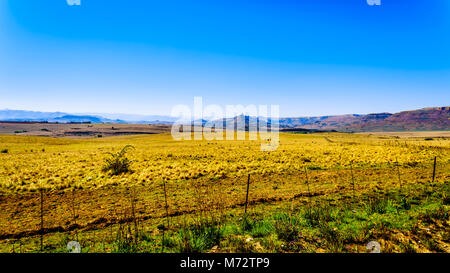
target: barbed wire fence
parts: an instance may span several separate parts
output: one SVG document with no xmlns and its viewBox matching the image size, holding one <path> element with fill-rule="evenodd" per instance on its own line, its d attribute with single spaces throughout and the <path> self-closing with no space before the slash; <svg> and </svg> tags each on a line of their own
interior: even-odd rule
<svg viewBox="0 0 450 273">
<path fill-rule="evenodd" d="M 294 172 L 287 178 L 281 173 L 277 179 L 273 179 L 276 175 L 249 175 L 226 180 L 229 182 L 223 185 L 220 181 L 206 181 L 193 179 L 186 181 L 164 181 L 163 186 L 154 183 L 152 187 L 117 187 L 95 190 L 46 191 L 42 189 L 35 193 L 26 193 L 18 195 L 0 194 L 0 208 L 3 219 L 0 226 L 0 241 L 13 242 L 11 252 L 23 252 L 22 239 L 39 237 L 39 244 L 29 252 L 46 252 L 46 236 L 57 233 L 68 233 L 71 240 L 78 241 L 80 232 L 94 231 L 91 240 L 95 242 L 95 229 L 109 229 L 110 238 L 132 234 L 133 240 L 138 240 L 139 234 L 145 231 L 145 221 L 155 219 L 168 226 L 161 228 L 163 232 L 171 227 L 171 219 L 178 216 L 192 216 L 202 219 L 209 212 L 216 212 L 222 215 L 229 209 L 242 207 L 242 214 L 246 215 L 248 209 L 261 203 L 292 201 L 303 198 L 311 209 L 313 199 L 318 196 L 330 194 L 343 194 L 350 193 L 350 199 L 355 199 L 355 192 L 371 191 L 374 187 L 379 190 L 395 188 L 401 189 L 411 183 L 431 183 L 448 181 L 449 173 L 440 173 L 440 168 L 447 170 L 447 162 L 440 163 L 438 157 L 430 158 L 430 164 L 412 167 L 389 163 L 385 168 L 350 167 L 330 170 L 316 169 Z M 11 206 L 11 201 L 18 202 Z M 178 201 L 186 198 L 184 203 Z"/>
</svg>

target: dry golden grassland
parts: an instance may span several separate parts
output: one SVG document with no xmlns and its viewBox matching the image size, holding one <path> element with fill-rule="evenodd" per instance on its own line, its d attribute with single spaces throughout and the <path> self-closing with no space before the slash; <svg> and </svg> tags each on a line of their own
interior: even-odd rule
<svg viewBox="0 0 450 273">
<path fill-rule="evenodd" d="M 155 251 L 177 252 L 206 251 L 239 252 L 243 251 L 270 252 L 342 252 L 359 252 L 364 250 L 365 240 L 384 233 L 384 249 L 394 252 L 403 252 L 413 249 L 420 251 L 450 251 L 448 239 L 448 186 L 450 175 L 450 140 L 445 137 L 429 139 L 421 136 L 414 138 L 358 134 L 325 133 L 319 134 L 295 134 L 281 133 L 279 149 L 271 152 L 260 151 L 260 141 L 176 141 L 168 134 L 82 139 L 72 139 L 26 136 L 0 136 L 0 251 L 15 251 L 19 244 L 21 251 L 63 251 L 65 241 L 76 235 L 84 238 L 87 251 L 101 252 L 122 251 L 126 252 Z M 123 155 L 130 160 L 129 170 L 116 175 L 104 170 L 105 159 L 110 158 L 109 153 L 117 153 L 127 145 L 133 145 Z M 435 245 L 427 248 L 413 243 L 403 243 L 397 248 L 389 236 L 404 237 L 411 240 L 411 227 L 422 230 L 429 229 Z M 347 227 L 362 232 L 364 224 L 369 230 L 368 236 L 350 240 L 343 237 L 332 244 L 320 245 L 320 241 L 334 242 L 333 232 L 347 233 Z M 312 225 L 311 207 L 320 209 L 326 205 L 344 218 L 318 219 L 317 226 Z M 420 226 L 422 214 L 429 209 L 443 210 L 444 216 L 425 227 Z M 389 199 L 378 218 L 374 217 L 378 208 L 367 210 L 375 196 L 379 200 Z M 248 173 L 251 177 L 248 215 L 242 215 Z M 205 233 L 216 239 L 197 247 L 192 236 Z M 341 223 L 349 211 L 356 213 L 342 230 L 332 223 Z M 40 250 L 36 241 L 40 234 L 46 235 L 47 248 Z M 412 201 L 413 208 L 399 212 L 397 205 Z M 40 190 L 43 194 L 44 227 L 41 226 Z M 132 223 L 135 231 L 123 237 L 125 225 Z M 435 182 L 431 183 L 435 156 L 437 160 Z M 246 236 L 258 237 L 262 238 L 247 245 Z M 166 181 L 167 211 L 162 181 Z M 292 226 L 293 230 L 279 230 L 279 220 L 284 228 Z M 289 212 L 289 216 L 279 216 L 280 211 Z M 191 231 L 189 224 L 202 229 Z M 166 224 L 167 216 L 173 224 Z M 308 225 L 304 224 L 305 219 L 311 220 Z M 134 238 L 130 244 L 128 237 Z"/>
</svg>

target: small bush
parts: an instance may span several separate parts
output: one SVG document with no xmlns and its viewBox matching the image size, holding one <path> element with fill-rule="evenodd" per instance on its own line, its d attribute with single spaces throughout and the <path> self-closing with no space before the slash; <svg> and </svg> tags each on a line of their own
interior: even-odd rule
<svg viewBox="0 0 450 273">
<path fill-rule="evenodd" d="M 299 224 L 297 219 L 286 214 L 280 214 L 275 216 L 275 224 L 274 222 L 275 231 L 279 239 L 282 240 L 286 242 L 292 242 L 298 240 L 299 236 Z"/>
<path fill-rule="evenodd" d="M 245 215 L 240 223 L 240 226 L 241 232 L 250 231 L 255 227 L 256 222 L 247 215 Z"/>
<path fill-rule="evenodd" d="M 369 214 L 377 213 L 382 214 L 386 213 L 388 209 L 388 208 L 391 204 L 390 200 L 386 198 L 372 198 L 366 206 L 366 212 Z"/>
<path fill-rule="evenodd" d="M 223 230 L 214 223 L 202 223 L 200 224 L 194 225 L 186 228 L 182 228 L 179 232 L 179 237 L 181 241 L 180 248 L 180 252 L 187 253 L 198 253 L 203 252 L 210 249 L 214 246 L 219 244 L 221 239 L 223 236 Z"/>
<path fill-rule="evenodd" d="M 142 233 L 141 232 L 140 237 L 139 239 L 145 242 L 150 242 L 150 243 L 155 241 L 155 239 L 150 235 L 146 233 Z"/>
<path fill-rule="evenodd" d="M 114 243 L 115 247 L 114 252 L 119 253 L 133 253 L 137 252 L 137 246 L 134 241 L 129 228 L 128 226 L 128 230 L 126 227 L 120 226 L 118 231 L 116 235 L 116 238 Z"/>
<path fill-rule="evenodd" d="M 273 232 L 274 228 L 273 224 L 269 221 L 265 221 L 263 220 L 255 223 L 250 231 L 250 234 L 254 237 L 264 237 L 269 235 Z"/>
<path fill-rule="evenodd" d="M 411 202 L 408 198 L 404 197 L 400 197 L 398 201 L 397 200 L 397 204 L 396 207 L 400 209 L 406 210 L 410 210 L 411 208 Z"/>
<path fill-rule="evenodd" d="M 112 157 L 105 159 L 105 165 L 104 165 L 102 170 L 105 172 L 111 172 L 113 176 L 114 175 L 117 175 L 123 173 L 130 172 L 130 165 L 132 161 L 131 161 L 126 157 L 126 153 L 129 148 L 133 148 L 134 147 L 130 145 L 126 145 L 120 152 L 116 153 L 110 153 L 108 154 Z"/>
<path fill-rule="evenodd" d="M 366 244 L 369 239 L 371 235 L 371 231 L 367 225 L 364 226 L 360 228 L 353 228 L 355 229 L 350 228 L 343 230 L 341 233 L 342 238 L 344 243 L 355 244 L 353 243 L 360 244 Z"/>
<path fill-rule="evenodd" d="M 328 248 L 333 252 L 342 252 L 344 249 L 344 238 L 342 234 L 335 228 L 331 227 L 328 223 L 324 223 L 322 222 L 319 227 L 319 231 L 326 241 Z"/>
<path fill-rule="evenodd" d="M 308 222 L 311 226 L 315 226 L 319 225 L 320 222 L 326 222 L 333 221 L 334 219 L 331 208 L 328 206 L 316 206 L 309 209 L 307 209 L 303 211 L 304 216 Z"/>
<path fill-rule="evenodd" d="M 135 244 L 130 240 L 123 238 L 118 238 L 115 242 L 115 248 L 116 246 L 115 252 L 118 253 L 135 253 L 137 250 L 137 248 Z"/>
<path fill-rule="evenodd" d="M 162 240 L 162 244 L 163 246 L 168 248 L 172 248 L 176 246 L 176 242 L 170 237 L 164 237 Z"/>
</svg>

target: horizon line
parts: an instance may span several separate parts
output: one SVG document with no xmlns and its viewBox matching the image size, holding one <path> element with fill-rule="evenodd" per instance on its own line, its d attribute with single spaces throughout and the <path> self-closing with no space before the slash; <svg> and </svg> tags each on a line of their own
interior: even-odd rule
<svg viewBox="0 0 450 273">
<path fill-rule="evenodd" d="M 169 114 L 146 114 L 124 113 L 114 113 L 108 112 L 110 113 L 105 112 L 101 113 L 102 112 L 77 112 L 53 111 L 25 110 L 27 109 L 14 109 L 4 108 L 0 110 L 1 111 L 19 111 L 39 113 L 59 113 L 79 116 L 83 115 L 99 117 L 108 118 L 101 115 L 114 115 L 137 116 L 143 116 L 141 117 L 150 116 L 156 116 L 172 118 L 177 118 L 177 116 L 173 116 Z M 450 106 L 427 106 L 423 107 L 414 109 L 405 110 L 394 112 L 386 112 L 386 111 L 367 113 L 356 113 L 336 114 L 314 115 L 298 115 L 294 116 L 290 115 L 285 116 L 281 115 L 278 117 L 283 118 L 299 118 L 333 116 L 340 116 L 359 115 L 382 114 L 392 114 L 410 111 L 414 111 L 421 110 L 437 108 L 446 108 Z M 251 117 L 264 117 L 259 115 L 257 116 L 250 115 L 243 113 L 237 114 L 232 117 L 234 117 L 243 115 Z M 120 120 L 120 118 L 110 118 L 115 119 Z M 224 117 L 222 118 L 232 118 L 230 117 Z M 135 121 L 140 121 L 138 120 L 132 120 Z"/>
</svg>

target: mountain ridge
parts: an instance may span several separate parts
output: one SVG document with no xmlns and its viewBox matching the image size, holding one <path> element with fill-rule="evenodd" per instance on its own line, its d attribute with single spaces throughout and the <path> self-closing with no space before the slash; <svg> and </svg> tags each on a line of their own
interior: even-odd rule
<svg viewBox="0 0 450 273">
<path fill-rule="evenodd" d="M 289 129 L 305 129 L 334 130 L 347 132 L 352 131 L 358 132 L 363 131 L 378 131 L 431 130 L 450 130 L 450 106 L 444 106 L 440 107 L 428 107 L 415 110 L 409 110 L 396 113 L 391 113 L 383 112 L 379 113 L 315 116 L 309 117 L 283 117 L 279 119 L 280 128 Z M 152 124 L 171 125 L 176 119 L 176 117 L 156 115 L 146 115 L 106 114 L 109 117 L 113 117 L 116 119 L 111 119 L 98 114 L 93 115 L 85 114 L 70 114 L 62 112 L 47 112 L 16 110 L 0 110 L 0 121 L 16 122 L 43 122 L 66 123 L 76 122 L 99 123 L 121 123 Z M 231 119 L 236 123 L 238 119 L 244 119 L 246 126 L 266 118 L 258 117 L 252 117 L 243 115 L 239 115 Z M 204 126 L 207 120 L 201 120 Z M 221 119 L 224 122 L 229 119 Z M 125 120 L 127 119 L 137 119 L 135 120 Z M 270 118 L 268 122 L 270 125 Z"/>
</svg>

